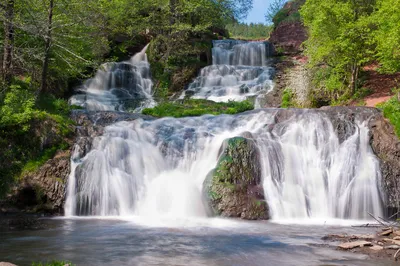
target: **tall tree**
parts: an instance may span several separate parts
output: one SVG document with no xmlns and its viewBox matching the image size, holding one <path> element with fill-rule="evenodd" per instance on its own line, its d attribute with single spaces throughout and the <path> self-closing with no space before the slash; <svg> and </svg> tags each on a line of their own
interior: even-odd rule
<svg viewBox="0 0 400 266">
<path fill-rule="evenodd" d="M 14 0 L 8 0 L 1 6 L 4 11 L 4 43 L 3 41 L 4 49 L 2 66 L 3 72 L 3 77 L 7 83 L 10 83 L 12 78 L 13 57 L 14 41 L 14 4 L 15 6 Z"/>
<path fill-rule="evenodd" d="M 400 0 L 379 0 L 376 11 L 371 17 L 371 23 L 375 23 L 377 26 L 373 36 L 376 46 L 376 55 L 381 65 L 381 71 L 392 73 L 400 71 Z"/>
<path fill-rule="evenodd" d="M 344 0 L 340 1 L 332 0 L 308 0 L 301 9 L 301 13 L 305 25 L 308 29 L 309 33 L 309 38 L 306 42 L 306 53 L 309 57 L 311 66 L 318 67 L 319 71 L 326 74 L 320 80 L 323 85 L 332 92 L 338 95 L 343 93 L 343 89 L 347 87 L 350 93 L 354 94 L 358 86 L 357 82 L 361 68 L 372 59 L 373 47 L 371 43 L 371 33 L 373 26 L 368 19 L 375 7 L 375 0 Z"/>
<path fill-rule="evenodd" d="M 50 50 L 52 43 L 53 20 L 53 16 L 54 0 L 50 0 L 49 2 L 48 13 L 48 18 L 46 28 L 46 33 L 44 37 L 45 41 L 44 51 L 44 55 L 42 71 L 42 75 L 40 88 L 39 93 L 46 90 L 47 80 L 48 67 L 50 54 Z"/>
</svg>

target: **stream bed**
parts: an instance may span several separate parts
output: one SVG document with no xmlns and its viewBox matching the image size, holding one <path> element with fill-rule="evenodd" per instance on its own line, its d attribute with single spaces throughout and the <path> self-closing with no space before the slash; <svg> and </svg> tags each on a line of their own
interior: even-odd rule
<svg viewBox="0 0 400 266">
<path fill-rule="evenodd" d="M 0 229 L 0 261 L 8 261 L 21 266 L 40 261 L 63 260 L 69 261 L 77 265 L 201 265 L 214 266 L 253 265 L 391 265 L 389 260 L 376 261 L 368 256 L 335 250 L 335 242 L 325 242 L 320 238 L 327 234 L 338 233 L 372 233 L 375 229 L 346 226 L 324 225 L 301 225 L 279 224 L 271 222 L 249 222 L 221 219 L 165 220 L 129 217 L 125 219 L 101 218 L 92 218 L 63 219 L 40 219 L 35 228 L 13 228 L 12 223 L 3 219 Z"/>
</svg>

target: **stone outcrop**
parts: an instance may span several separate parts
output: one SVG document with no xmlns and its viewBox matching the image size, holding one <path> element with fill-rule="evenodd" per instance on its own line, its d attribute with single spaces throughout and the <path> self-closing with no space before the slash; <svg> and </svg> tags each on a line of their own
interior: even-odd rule
<svg viewBox="0 0 400 266">
<path fill-rule="evenodd" d="M 276 52 L 279 54 L 296 54 L 302 51 L 302 47 L 301 46 L 304 41 L 307 40 L 307 33 L 305 28 L 303 24 L 299 21 L 293 22 L 282 23 L 271 33 L 269 41 L 274 44 Z"/>
<path fill-rule="evenodd" d="M 275 28 L 271 34 L 269 41 L 274 44 L 275 49 L 278 54 L 284 54 L 288 55 L 292 54 L 296 54 L 302 51 L 302 43 L 308 38 L 306 29 L 302 23 L 300 19 L 299 8 L 304 4 L 305 0 L 297 0 L 295 1 L 291 1 L 286 3 L 284 7 L 280 10 L 274 19 Z"/>
<path fill-rule="evenodd" d="M 43 212 L 51 214 L 62 214 L 65 196 L 66 185 L 70 171 L 70 151 L 59 151 L 54 158 L 49 160 L 35 172 L 25 174 L 21 183 L 15 188 L 12 194 L 11 199 L 12 204 L 19 209 L 25 210 L 31 212 Z"/>
<path fill-rule="evenodd" d="M 375 153 L 380 158 L 380 165 L 382 174 L 383 188 L 385 190 L 387 197 L 386 205 L 388 209 L 388 217 L 400 210 L 400 143 L 399 139 L 394 132 L 393 126 L 379 114 L 375 116 L 370 120 L 369 125 L 371 132 L 371 146 Z"/>
<path fill-rule="evenodd" d="M 267 203 L 265 201 L 264 194 L 261 182 L 261 169 L 259 157 L 260 153 L 254 141 L 250 139 L 242 137 L 238 137 L 226 140 L 221 148 L 222 151 L 217 166 L 208 177 L 205 185 L 206 193 L 214 214 L 226 217 L 234 217 L 251 220 L 264 219 L 269 219 Z"/>
</svg>

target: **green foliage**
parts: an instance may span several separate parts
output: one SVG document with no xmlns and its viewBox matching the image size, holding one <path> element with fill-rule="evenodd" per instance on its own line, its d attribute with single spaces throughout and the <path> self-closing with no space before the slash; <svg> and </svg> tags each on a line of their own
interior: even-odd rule
<svg viewBox="0 0 400 266">
<path fill-rule="evenodd" d="M 280 6 L 282 7 L 278 10 L 274 12 L 271 10 L 266 14 L 267 19 L 273 22 L 275 28 L 279 26 L 282 23 L 291 23 L 301 21 L 301 16 L 299 11 L 300 7 L 304 4 L 305 0 L 297 0 L 289 1 L 288 5 L 284 7 L 284 4 L 288 1 L 276 0 L 274 1 L 278 2 L 282 2 Z M 270 9 L 274 6 L 278 7 L 280 5 L 276 4 L 272 4 L 271 8 Z"/>
<path fill-rule="evenodd" d="M 384 116 L 388 119 L 394 127 L 397 135 L 400 139 L 400 103 L 397 97 L 393 97 L 388 101 L 382 104 L 379 104 L 377 107 L 383 110 L 383 112 Z"/>
<path fill-rule="evenodd" d="M 153 108 L 148 108 L 143 110 L 142 114 L 158 117 L 178 117 L 199 116 L 209 114 L 213 115 L 226 114 L 235 114 L 243 112 L 254 109 L 254 106 L 248 101 L 238 102 L 218 103 L 210 101 L 205 100 L 193 99 L 183 101 L 182 103 L 175 103 L 169 102 L 163 103 Z"/>
<path fill-rule="evenodd" d="M 232 24 L 228 24 L 226 27 L 229 33 L 230 38 L 236 39 L 253 40 L 260 39 L 264 39 L 268 38 L 272 30 L 272 27 L 261 23 L 252 23 L 248 24 L 242 23 L 236 23 Z"/>
<path fill-rule="evenodd" d="M 283 108 L 290 108 L 295 107 L 294 97 L 294 93 L 293 92 L 290 88 L 286 88 L 283 93 L 282 97 L 282 101 L 281 106 Z"/>
<path fill-rule="evenodd" d="M 309 38 L 306 42 L 306 54 L 310 59 L 310 63 L 311 67 L 321 68 L 324 64 L 323 74 L 324 78 L 316 80 L 322 81 L 318 85 L 325 88 L 333 93 L 333 96 L 340 95 L 349 91 L 354 94 L 359 84 L 357 84 L 360 70 L 366 64 L 372 60 L 373 48 L 371 44 L 370 34 L 373 29 L 373 25 L 369 22 L 368 18 L 371 14 L 374 8 L 373 1 L 365 0 L 356 1 L 310 0 L 305 3 L 301 10 L 304 23 L 309 28 Z"/>
<path fill-rule="evenodd" d="M 391 73 L 400 71 L 400 1 L 396 0 L 377 0 L 377 8 L 375 13 L 370 18 L 371 22 L 376 23 L 376 28 L 373 34 L 373 39 L 376 45 L 376 56 L 381 65 L 381 71 Z"/>
<path fill-rule="evenodd" d="M 27 131 L 29 128 L 29 121 L 33 118 L 34 112 L 33 108 L 35 104 L 34 98 L 34 94 L 28 90 L 23 88 L 19 85 L 11 85 L 10 88 L 5 96 L 3 104 L 0 108 L 0 129 L 5 129 L 3 128 L 15 126 L 20 127 L 23 131 Z"/>
<path fill-rule="evenodd" d="M 36 263 L 32 263 L 32 266 L 64 266 L 66 265 L 71 266 L 75 266 L 69 262 L 65 261 L 50 261 L 52 262 L 44 263 L 40 263 L 42 262 Z"/>
<path fill-rule="evenodd" d="M 338 1 L 330 0 L 308 0 L 300 11 L 305 25 L 308 29 L 309 38 L 305 43 L 305 53 L 308 57 L 313 74 L 312 78 L 314 87 L 326 89 L 329 99 L 333 102 L 339 104 L 349 99 L 357 99 L 366 93 L 358 90 L 362 87 L 362 70 L 365 65 L 375 61 L 380 63 L 380 72 L 393 73 L 400 70 L 400 29 L 399 25 L 400 15 L 400 2 L 396 0 L 359 0 L 355 1 L 351 0 Z"/>
<path fill-rule="evenodd" d="M 49 159 L 60 149 L 67 149 L 68 145 L 65 140 L 71 135 L 73 122 L 68 118 L 71 109 L 68 105 L 66 100 L 60 99 L 50 95 L 41 95 L 35 103 L 35 87 L 29 78 L 22 80 L 15 79 L 8 89 L 3 101 L 0 105 L 0 151 L 0 177 L 0 198 L 6 193 L 10 185 L 26 173 L 35 171 Z"/>
<path fill-rule="evenodd" d="M 22 177 L 26 174 L 28 173 L 32 173 L 36 171 L 49 160 L 53 158 L 57 151 L 61 150 L 65 150 L 69 148 L 69 145 L 66 143 L 61 143 L 60 145 L 49 148 L 44 150 L 40 156 L 28 161 L 22 168 L 20 177 Z"/>
<path fill-rule="evenodd" d="M 275 0 L 271 2 L 268 8 L 266 15 L 265 14 L 266 20 L 267 22 L 275 24 L 275 26 L 279 25 L 277 23 L 276 25 L 274 19 L 276 20 L 276 16 L 277 17 L 282 15 L 278 13 L 282 13 L 285 11 L 282 11 L 283 8 L 286 2 L 286 0 Z"/>
</svg>

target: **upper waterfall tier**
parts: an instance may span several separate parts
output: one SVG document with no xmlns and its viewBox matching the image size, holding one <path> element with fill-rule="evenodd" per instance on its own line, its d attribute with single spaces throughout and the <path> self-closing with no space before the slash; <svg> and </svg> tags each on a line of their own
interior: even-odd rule
<svg viewBox="0 0 400 266">
<path fill-rule="evenodd" d="M 77 90 L 77 94 L 70 98 L 70 104 L 81 106 L 87 110 L 96 111 L 117 111 L 132 110 L 137 112 L 147 107 L 151 107 L 155 105 L 152 95 L 152 88 L 153 84 L 150 75 L 150 68 L 145 51 L 147 46 L 142 51 L 134 56 L 128 61 L 116 63 L 107 63 L 102 65 L 94 78 L 89 80 L 81 87 Z"/>
<path fill-rule="evenodd" d="M 188 97 L 196 99 L 205 99 L 217 102 L 237 101 L 241 101 L 267 93 L 273 89 L 274 68 L 268 66 L 268 59 L 272 54 L 272 46 L 267 42 L 252 42 L 233 40 L 219 40 L 213 42 L 212 57 L 213 55 L 213 65 L 202 69 L 199 76 L 189 85 L 187 90 L 181 96 L 181 98 Z"/>
<path fill-rule="evenodd" d="M 258 66 L 267 66 L 267 58 L 272 55 L 272 46 L 267 42 L 253 42 L 234 40 L 218 40 L 213 42 L 213 47 L 212 51 L 213 61 L 213 65 L 235 65 Z"/>
<path fill-rule="evenodd" d="M 73 156 L 73 170 L 70 176 L 66 209 L 67 215 L 92 215 L 103 216 L 126 215 L 184 217 L 205 216 L 207 207 L 202 200 L 202 187 L 207 176 L 217 164 L 221 147 L 225 139 L 237 136 L 245 136 L 254 140 L 261 153 L 259 157 L 265 194 L 273 219 L 330 219 L 334 218 L 361 219 L 369 218 L 368 212 L 378 217 L 383 215 L 384 194 L 381 189 L 381 176 L 379 162 L 370 146 L 369 130 L 366 122 L 375 114 L 375 110 L 366 108 L 359 112 L 349 108 L 333 108 L 325 110 L 268 109 L 250 112 L 234 116 L 226 115 L 176 119 L 172 118 L 153 120 L 140 119 L 118 122 L 98 130 L 89 130 L 91 137 L 81 135 Z M 96 127 L 103 125 L 102 118 L 95 115 Z M 104 121 L 121 114 L 105 114 Z M 99 132 L 97 136 L 92 136 L 93 132 Z"/>
</svg>

